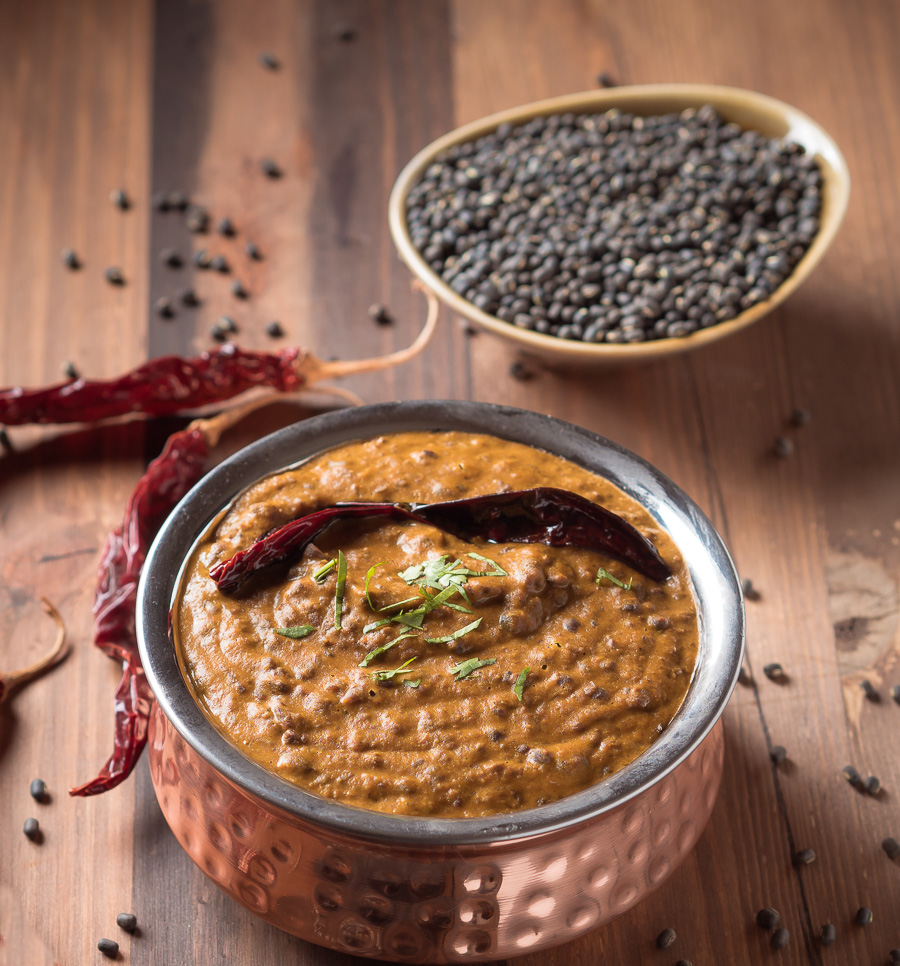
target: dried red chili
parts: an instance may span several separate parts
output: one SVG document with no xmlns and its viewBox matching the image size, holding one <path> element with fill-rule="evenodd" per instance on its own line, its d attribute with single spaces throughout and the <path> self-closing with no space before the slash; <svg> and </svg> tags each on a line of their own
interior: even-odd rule
<svg viewBox="0 0 900 966">
<path fill-rule="evenodd" d="M 31 681 L 56 664 L 63 657 L 66 643 L 66 629 L 62 617 L 50 601 L 45 598 L 41 598 L 45 611 L 53 620 L 57 627 L 57 636 L 54 644 L 50 651 L 42 658 L 30 666 L 15 672 L 0 672 L 0 704 L 8 699 L 13 690 Z"/>
<path fill-rule="evenodd" d="M 570 491 L 548 487 L 494 494 L 432 504 L 378 503 L 346 503 L 325 508 L 290 522 L 266 534 L 249 547 L 212 568 L 209 574 L 223 593 L 234 593 L 252 576 L 274 564 L 287 561 L 334 521 L 342 519 L 383 516 L 411 519 L 427 523 L 467 541 L 484 540 L 489 542 L 544 543 L 553 546 L 574 546 L 604 552 L 653 580 L 661 581 L 671 576 L 671 570 L 649 540 L 617 514 Z"/>
<path fill-rule="evenodd" d="M 119 377 L 108 380 L 86 380 L 82 378 L 48 387 L 33 389 L 18 387 L 0 390 L 0 424 L 12 425 L 92 422 L 133 413 L 155 416 L 169 415 L 228 400 L 252 388 L 265 387 L 281 392 L 293 392 L 314 381 L 376 370 L 405 362 L 421 350 L 432 334 L 437 319 L 437 302 L 427 291 L 428 315 L 421 333 L 408 348 L 375 359 L 324 362 L 303 348 L 289 347 L 274 353 L 242 349 L 230 343 L 188 359 L 172 356 L 156 358 Z"/>
</svg>

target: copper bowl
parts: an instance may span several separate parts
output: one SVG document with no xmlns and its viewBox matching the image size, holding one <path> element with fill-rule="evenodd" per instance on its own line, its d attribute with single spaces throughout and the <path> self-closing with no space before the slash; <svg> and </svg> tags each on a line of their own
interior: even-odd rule
<svg viewBox="0 0 900 966">
<path fill-rule="evenodd" d="M 663 882 L 688 854 L 705 826 L 717 796 L 723 761 L 722 712 L 737 678 L 743 650 L 744 616 L 740 587 L 730 556 L 708 519 L 681 489 L 634 454 L 585 430 L 544 415 L 481 403 L 428 401 L 369 406 L 322 415 L 287 428 L 249 446 L 216 468 L 182 500 L 163 528 L 148 556 L 138 596 L 138 635 L 146 675 L 156 697 L 149 738 L 151 777 L 165 818 L 191 859 L 225 892 L 270 923 L 309 941 L 354 955 L 414 963 L 471 962 L 507 958 L 568 941 L 622 913 Z M 195 702 L 183 678 L 169 634 L 169 613 L 182 565 L 196 539 L 236 494 L 256 479 L 346 441 L 392 432 L 433 429 L 485 432 L 546 449 L 604 475 L 645 506 L 673 536 L 689 566 L 700 615 L 700 652 L 688 695 L 669 727 L 651 748 L 622 771 L 579 793 L 542 807 L 480 819 L 435 819 L 390 815 L 338 804 L 289 784 L 248 759 L 216 730 Z"/>
</svg>

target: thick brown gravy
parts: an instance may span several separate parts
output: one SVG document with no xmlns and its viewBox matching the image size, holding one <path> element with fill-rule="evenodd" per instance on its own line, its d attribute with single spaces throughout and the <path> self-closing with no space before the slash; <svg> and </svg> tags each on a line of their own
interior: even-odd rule
<svg viewBox="0 0 900 966">
<path fill-rule="evenodd" d="M 177 642 L 186 679 L 208 717 L 245 754 L 279 776 L 320 795 L 378 811 L 427 816 L 483 816 L 545 804 L 588 787 L 637 758 L 667 726 L 684 698 L 698 653 L 698 621 L 685 566 L 673 542 L 642 507 L 607 481 L 559 457 L 513 442 L 458 432 L 416 433 L 380 437 L 330 450 L 297 468 L 264 478 L 249 488 L 192 553 L 176 605 Z M 535 544 L 469 544 L 418 522 L 346 524 L 329 529 L 294 563 L 242 596 L 223 596 L 208 576 L 208 569 L 281 523 L 335 502 L 355 500 L 430 502 L 544 485 L 571 489 L 619 513 L 653 541 L 675 575 L 659 585 L 601 553 Z M 468 576 L 450 602 L 471 612 L 440 605 L 425 615 L 421 630 L 394 622 L 366 632 L 366 626 L 420 603 L 385 611 L 381 608 L 422 594 L 398 573 L 445 555 L 471 571 L 503 570 L 503 575 Z M 341 550 L 347 561 L 341 630 L 334 627 L 335 568 L 318 581 L 312 576 Z M 307 625 L 315 628 L 301 640 L 277 632 Z M 596 577 L 601 566 L 630 590 Z M 491 661 L 461 677 L 469 660 Z M 457 637 L 451 636 L 480 618 L 480 624 Z M 393 644 L 361 666 L 372 651 Z"/>
</svg>

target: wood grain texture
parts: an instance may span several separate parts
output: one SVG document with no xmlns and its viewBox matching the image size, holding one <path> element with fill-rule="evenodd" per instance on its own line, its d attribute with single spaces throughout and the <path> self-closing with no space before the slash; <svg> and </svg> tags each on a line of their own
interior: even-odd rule
<svg viewBox="0 0 900 966">
<path fill-rule="evenodd" d="M 13 0 L 0 13 L 0 384 L 50 382 L 70 358 L 89 374 L 114 375 L 152 354 L 198 351 L 209 345 L 208 329 L 223 313 L 235 317 L 244 345 L 272 346 L 264 326 L 278 318 L 293 340 L 325 356 L 362 357 L 396 349 L 413 338 L 424 312 L 389 241 L 385 213 L 392 180 L 412 153 L 454 125 L 530 100 L 591 87 L 601 70 L 623 82 L 696 81 L 751 87 L 795 104 L 821 122 L 844 149 L 854 182 L 846 222 L 819 272 L 769 319 L 723 343 L 670 362 L 595 375 L 531 367 L 529 382 L 510 376 L 515 351 L 487 334 L 470 337 L 448 316 L 422 359 L 400 370 L 347 382 L 368 401 L 402 398 L 471 398 L 519 405 L 570 420 L 622 442 L 667 472 L 705 508 L 763 598 L 748 605 L 748 686 L 738 688 L 726 713 L 726 763 L 722 789 L 711 823 L 690 858 L 655 894 L 616 921 L 560 949 L 522 958 L 523 966 L 695 963 L 878 964 L 900 943 L 900 870 L 879 848 L 886 834 L 900 838 L 900 709 L 888 696 L 900 679 L 897 584 L 900 573 L 900 282 L 892 261 L 900 245 L 900 121 L 894 108 L 900 88 L 900 12 L 895 4 L 764 0 L 724 7 L 709 0 L 498 0 L 239 2 Z M 265 925 L 211 886 L 174 841 L 158 811 L 145 763 L 126 786 L 94 800 L 70 801 L 64 790 L 93 773 L 109 751 L 115 666 L 90 647 L 90 607 L 97 553 L 144 464 L 179 421 L 14 433 L 16 452 L 0 457 L 0 667 L 16 667 L 34 658 L 53 636 L 35 598 L 48 592 L 67 618 L 75 650 L 62 668 L 17 696 L 0 721 L 0 963 L 92 963 L 102 934 L 122 942 L 122 962 L 347 964 L 357 961 L 304 943 Z M 237 237 L 190 235 L 178 214 L 150 214 L 148 200 L 155 190 L 180 190 L 237 226 Z M 158 254 L 166 246 L 226 254 L 230 275 L 163 267 Z M 763 904 L 778 907 L 793 939 L 776 955 L 752 919 Z M 286 404 L 230 437 L 222 451 L 310 411 Z M 150 310 L 155 299 L 194 286 L 202 304 L 164 322 Z M 839 775 L 849 761 L 886 786 L 878 799 L 857 794 Z M 115 929 L 115 914 L 132 907 L 143 931 L 132 940 Z M 52 789 L 51 803 L 37 807 L 28 796 L 28 782 L 39 773 Z M 20 833 L 28 814 L 39 817 L 48 835 L 38 848 Z M 366 314 L 374 301 L 390 306 L 396 324 L 379 328 Z M 126 214 L 109 204 L 109 191 L 122 185 L 136 201 Z M 83 255 L 84 269 L 68 273 L 57 256 L 68 245 Z M 790 460 L 771 456 L 772 441 L 784 433 L 796 444 Z M 815 939 L 823 922 L 836 923 L 839 942 L 824 950 Z M 761 672 L 771 660 L 784 664 L 790 682 L 777 686 Z M 111 288 L 101 276 L 108 264 L 121 264 L 128 284 Z M 285 175 L 267 180 L 257 166 L 262 155 L 276 159 Z M 677 944 L 660 953 L 654 938 L 667 925 L 678 932 Z M 797 871 L 790 852 L 815 848 L 817 862 Z M 868 930 L 851 925 L 861 904 L 877 913 Z M 866 676 L 879 688 L 881 702 L 866 702 L 858 685 Z M 281 69 L 267 72 L 256 61 L 262 49 L 277 55 Z M 768 757 L 774 743 L 788 748 L 789 761 L 776 769 Z M 813 415 L 802 429 L 787 424 L 798 405 Z M 245 302 L 229 293 L 235 276 L 251 291 Z M 246 258 L 246 240 L 258 243 L 264 260 Z"/>
</svg>

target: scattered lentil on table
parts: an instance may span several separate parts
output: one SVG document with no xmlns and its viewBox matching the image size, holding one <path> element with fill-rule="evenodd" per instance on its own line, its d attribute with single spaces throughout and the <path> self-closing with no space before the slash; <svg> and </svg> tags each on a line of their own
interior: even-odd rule
<svg viewBox="0 0 900 966">
<path fill-rule="evenodd" d="M 785 747 L 780 745 L 774 745 L 770 751 L 770 757 L 775 765 L 781 765 L 787 758 L 787 752 Z"/>
<path fill-rule="evenodd" d="M 867 926 L 871 924 L 874 919 L 874 915 L 871 909 L 867 907 L 860 907 L 857 911 L 854 918 L 854 923 L 859 926 Z"/>
<path fill-rule="evenodd" d="M 116 189 L 111 192 L 110 197 L 111 202 L 118 208 L 123 211 L 127 210 L 131 207 L 131 203 L 126 193 L 123 189 Z"/>
<path fill-rule="evenodd" d="M 657 936 L 656 943 L 657 947 L 661 949 L 669 948 L 676 941 L 677 935 L 674 929 L 670 928 L 666 928 Z"/>
<path fill-rule="evenodd" d="M 166 266 L 170 268 L 181 268 L 183 265 L 183 258 L 177 250 L 168 246 L 160 252 L 160 261 Z"/>
<path fill-rule="evenodd" d="M 845 765 L 842 770 L 842 775 L 851 785 L 859 790 L 863 789 L 863 781 L 861 776 L 857 769 L 852 765 Z"/>
<path fill-rule="evenodd" d="M 30 816 L 24 823 L 23 828 L 23 832 L 27 838 L 33 842 L 38 843 L 42 840 L 42 834 L 38 820 Z"/>
<path fill-rule="evenodd" d="M 233 237 L 236 233 L 234 225 L 231 219 L 227 217 L 223 217 L 216 225 L 216 231 L 220 234 L 227 237 Z"/>
<path fill-rule="evenodd" d="M 816 854 L 814 850 L 810 848 L 804 848 L 793 853 L 792 858 L 792 864 L 796 867 L 800 867 L 812 864 L 816 859 Z"/>
<path fill-rule="evenodd" d="M 558 337 L 589 342 L 627 343 L 683 336 L 734 318 L 742 311 L 769 298 L 791 273 L 818 232 L 822 177 L 815 160 L 797 145 L 770 139 L 727 122 L 709 105 L 675 114 L 645 117 L 619 112 L 547 115 L 516 126 L 507 123 L 473 141 L 452 146 L 437 156 L 407 197 L 407 219 L 412 243 L 446 284 L 481 310 L 511 324 Z"/>
<path fill-rule="evenodd" d="M 262 260 L 262 254 L 257 244 L 251 241 L 247 241 L 245 245 L 245 253 L 250 259 L 258 261 Z"/>
<path fill-rule="evenodd" d="M 282 171 L 278 164 L 271 158 L 264 158 L 260 160 L 259 165 L 262 172 L 265 176 L 271 179 L 279 179 L 282 175 Z"/>
<path fill-rule="evenodd" d="M 773 949 L 783 949 L 788 945 L 790 938 L 790 933 L 788 929 L 784 928 L 779 928 L 774 931 L 770 940 L 770 944 Z"/>
<path fill-rule="evenodd" d="M 780 921 L 780 913 L 772 907 L 764 907 L 758 911 L 756 918 L 756 922 L 759 927 L 763 929 L 768 930 L 775 928 Z"/>
<path fill-rule="evenodd" d="M 866 698 L 872 702 L 876 702 L 880 701 L 880 696 L 877 690 L 870 680 L 864 678 L 860 683 L 860 687 L 863 691 Z"/>
<path fill-rule="evenodd" d="M 212 256 L 210 254 L 207 249 L 200 249 L 194 253 L 192 260 L 194 265 L 199 268 L 205 270 L 211 267 Z"/>
<path fill-rule="evenodd" d="M 100 952 L 105 956 L 113 959 L 118 956 L 119 946 L 117 942 L 106 938 L 101 938 L 98 942 L 97 947 Z"/>
<path fill-rule="evenodd" d="M 828 946 L 833 945 L 836 940 L 836 927 L 832 923 L 827 923 L 822 926 L 819 938 L 822 945 Z"/>
<path fill-rule="evenodd" d="M 188 208 L 185 217 L 185 224 L 189 231 L 196 234 L 203 234 L 208 230 L 210 218 L 208 211 L 200 205 L 193 205 Z"/>
<path fill-rule="evenodd" d="M 369 306 L 368 313 L 370 317 L 375 322 L 380 325 L 392 325 L 393 319 L 389 311 L 384 305 L 378 303 L 374 303 Z"/>
<path fill-rule="evenodd" d="M 172 304 L 171 299 L 167 297 L 160 297 L 154 304 L 154 310 L 161 318 L 171 319 L 175 314 Z"/>
<path fill-rule="evenodd" d="M 794 452 L 795 447 L 793 441 L 784 436 L 777 436 L 773 444 L 773 452 L 777 457 L 784 458 L 791 456 Z"/>
<path fill-rule="evenodd" d="M 116 286 L 123 286 L 125 283 L 125 278 L 120 268 L 114 266 L 110 266 L 104 272 L 104 276 L 107 282 Z"/>
<path fill-rule="evenodd" d="M 200 305 L 200 300 L 193 288 L 189 288 L 182 291 L 179 296 L 180 302 L 186 307 L 196 307 Z"/>
<path fill-rule="evenodd" d="M 878 796 L 881 791 L 881 784 L 877 776 L 871 775 L 865 780 L 864 787 L 866 792 L 872 796 Z"/>
<path fill-rule="evenodd" d="M 266 327 L 265 331 L 268 336 L 274 338 L 279 338 L 284 336 L 285 332 L 279 321 L 271 321 Z"/>
<path fill-rule="evenodd" d="M 47 801 L 47 794 L 46 783 L 40 779 L 35 779 L 30 783 L 29 792 L 32 798 L 36 801 L 43 803 Z"/>
<path fill-rule="evenodd" d="M 77 368 L 73 362 L 67 360 L 62 367 L 62 371 L 65 377 L 70 380 L 76 380 L 79 378 L 80 374 Z"/>
<path fill-rule="evenodd" d="M 116 921 L 119 928 L 129 933 L 133 933 L 137 927 L 137 920 L 135 915 L 131 913 L 120 913 L 117 917 Z"/>
<path fill-rule="evenodd" d="M 61 259 L 64 265 L 71 270 L 78 270 L 81 266 L 81 262 L 74 250 L 70 248 L 66 248 L 61 251 Z"/>
<path fill-rule="evenodd" d="M 258 56 L 258 61 L 261 66 L 271 71 L 277 71 L 281 66 L 279 61 L 274 54 L 268 51 L 263 51 Z"/>
<path fill-rule="evenodd" d="M 886 837 L 880 845 L 890 859 L 894 861 L 900 858 L 900 843 L 895 837 Z"/>
<path fill-rule="evenodd" d="M 210 268 L 213 270 L 224 274 L 230 272 L 230 267 L 226 258 L 222 255 L 217 255 L 212 258 L 210 262 Z"/>
<path fill-rule="evenodd" d="M 741 582 L 742 590 L 744 598 L 751 601 L 759 601 L 761 598 L 761 594 L 755 587 L 751 579 L 749 578 L 743 578 Z"/>
<path fill-rule="evenodd" d="M 798 407 L 792 410 L 790 421 L 791 425 L 798 428 L 806 425 L 811 421 L 812 416 L 808 409 Z"/>
<path fill-rule="evenodd" d="M 788 678 L 781 664 L 776 662 L 766 664 L 763 668 L 763 672 L 767 678 L 777 683 L 785 683 Z"/>
<path fill-rule="evenodd" d="M 235 279 L 232 283 L 231 288 L 231 292 L 234 297 L 242 299 L 248 298 L 249 293 L 244 285 L 239 279 Z"/>
<path fill-rule="evenodd" d="M 618 86 L 616 81 L 612 74 L 606 71 L 598 73 L 596 80 L 597 87 L 606 88 L 612 88 Z"/>
<path fill-rule="evenodd" d="M 176 190 L 169 193 L 166 200 L 169 209 L 183 212 L 187 210 L 190 204 L 187 195 L 180 191 Z"/>
</svg>

